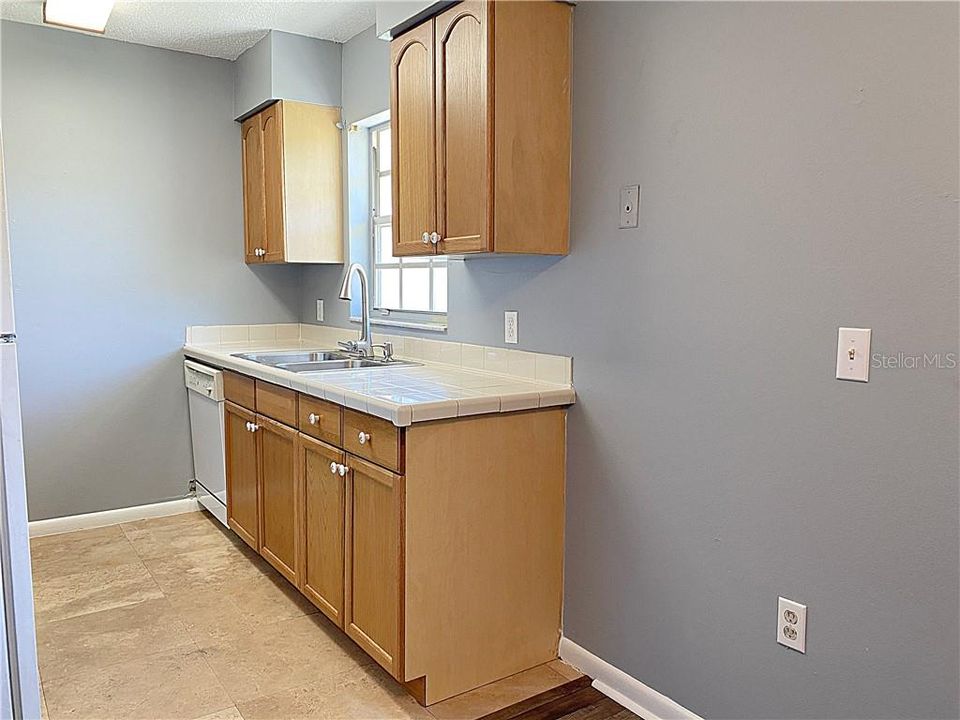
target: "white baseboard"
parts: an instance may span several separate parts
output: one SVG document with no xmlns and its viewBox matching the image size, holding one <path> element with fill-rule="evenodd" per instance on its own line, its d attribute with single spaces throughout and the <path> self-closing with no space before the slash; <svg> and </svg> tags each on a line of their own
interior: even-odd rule
<svg viewBox="0 0 960 720">
<path fill-rule="evenodd" d="M 592 686 L 645 720 L 702 720 L 699 716 L 674 701 L 591 653 L 565 637 L 561 637 L 559 648 L 559 657 L 593 679 Z"/>
<path fill-rule="evenodd" d="M 201 509 L 196 498 L 187 498 L 151 504 L 84 514 L 29 522 L 29 537 L 36 537 L 102 527 L 120 523 L 197 511 Z"/>
</svg>

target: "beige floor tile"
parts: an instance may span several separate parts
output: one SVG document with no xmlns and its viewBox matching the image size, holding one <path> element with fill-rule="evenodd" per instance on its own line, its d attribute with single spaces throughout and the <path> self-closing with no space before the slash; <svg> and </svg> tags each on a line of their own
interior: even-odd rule
<svg viewBox="0 0 960 720">
<path fill-rule="evenodd" d="M 42 579 L 35 581 L 34 593 L 35 599 L 35 612 L 38 624 L 119 607 L 162 597 L 162 592 L 143 564 L 138 561 L 113 567 Z"/>
<path fill-rule="evenodd" d="M 247 548 L 224 545 L 158 558 L 144 560 L 145 565 L 165 593 L 172 594 L 197 591 L 222 589 L 226 584 L 246 579 L 255 579 L 275 572 L 264 560 Z"/>
<path fill-rule="evenodd" d="M 167 596 L 198 646 L 202 648 L 247 633 L 254 628 L 316 613 L 316 608 L 279 574 L 275 573 L 228 583 L 214 590 L 197 590 L 173 593 Z"/>
<path fill-rule="evenodd" d="M 112 568 L 121 565 L 139 562 L 139 557 L 118 525 L 100 528 L 35 538 L 31 540 L 31 557 L 34 580 L 44 580 L 55 577 Z"/>
<path fill-rule="evenodd" d="M 244 719 L 239 710 L 234 706 L 223 709 L 202 717 L 198 720 L 244 720 Z"/>
<path fill-rule="evenodd" d="M 547 667 L 563 676 L 568 680 L 574 680 L 584 676 L 582 673 L 574 667 L 559 659 L 557 659 L 547 664 Z"/>
<path fill-rule="evenodd" d="M 233 546 L 239 539 L 207 513 L 197 512 L 161 518 L 143 520 L 121 525 L 122 530 L 141 558 L 152 559 L 210 548 Z"/>
<path fill-rule="evenodd" d="M 363 665 L 368 665 L 374 662 L 340 631 L 321 616 L 314 614 L 244 631 L 208 646 L 204 650 L 207 661 L 231 696 L 237 704 L 292 688 L 316 684 L 338 677 Z"/>
<path fill-rule="evenodd" d="M 194 719 L 234 705 L 203 658 L 201 651 L 181 649 L 146 656 L 136 661 L 123 663 L 96 670 L 88 669 L 44 685 L 51 720 L 66 718 L 88 718 L 100 720 L 158 720 Z"/>
<path fill-rule="evenodd" d="M 83 670 L 102 668 L 116 663 L 134 661 L 146 655 L 176 648 L 193 646 L 191 636 L 167 600 L 160 598 L 37 625 L 39 663 L 42 676 L 46 682 Z"/>
<path fill-rule="evenodd" d="M 430 706 L 430 713 L 439 720 L 463 720 L 477 718 L 508 706 L 567 682 L 567 678 L 545 665 L 535 667 L 512 676 Z"/>
<path fill-rule="evenodd" d="M 330 678 L 249 701 L 239 705 L 244 720 L 290 720 L 302 718 L 335 719 L 352 718 L 358 720 L 376 719 L 381 720 L 430 720 L 430 714 L 413 700 L 402 687 L 378 666 L 366 668 L 357 668 L 336 678 Z"/>
</svg>

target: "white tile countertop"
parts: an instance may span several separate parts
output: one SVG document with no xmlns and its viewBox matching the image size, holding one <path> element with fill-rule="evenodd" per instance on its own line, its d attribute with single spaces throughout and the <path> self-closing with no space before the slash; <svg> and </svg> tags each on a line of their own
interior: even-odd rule
<svg viewBox="0 0 960 720">
<path fill-rule="evenodd" d="M 281 369 L 239 358 L 235 354 L 259 351 L 309 349 L 336 349 L 338 339 L 354 339 L 356 332 L 310 325 L 209 326 L 188 328 L 183 352 L 186 356 L 222 368 L 229 369 L 344 406 L 382 417 L 401 427 L 417 422 L 489 413 L 507 412 L 573 404 L 576 396 L 572 383 L 571 358 L 405 337 L 375 336 L 374 341 L 391 340 L 395 346 L 395 356 L 422 364 L 410 366 L 301 373 Z M 427 359 L 426 354 L 445 361 Z"/>
</svg>

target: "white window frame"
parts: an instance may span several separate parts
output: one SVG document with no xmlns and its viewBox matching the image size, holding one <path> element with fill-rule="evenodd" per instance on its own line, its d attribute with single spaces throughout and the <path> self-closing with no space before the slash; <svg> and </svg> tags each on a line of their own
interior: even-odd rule
<svg viewBox="0 0 960 720">
<path fill-rule="evenodd" d="M 379 191 L 381 178 L 392 174 L 394 170 L 393 166 L 387 171 L 381 171 L 375 139 L 378 132 L 390 126 L 390 120 L 368 127 L 369 169 L 370 186 L 369 190 L 370 206 L 370 254 L 373 308 L 380 313 L 381 317 L 386 316 L 402 324 L 446 324 L 447 311 L 434 309 L 434 293 L 435 269 L 448 267 L 446 256 L 432 256 L 396 258 L 392 261 L 380 262 L 378 255 L 378 229 L 387 226 L 392 226 L 392 215 L 379 215 L 378 210 L 380 203 Z M 384 307 L 381 299 L 378 269 L 399 269 L 399 294 L 402 303 L 403 295 L 403 273 L 401 268 L 427 268 L 429 280 L 428 294 L 430 310 L 420 310 Z M 391 142 L 396 140 L 391 136 Z"/>
</svg>

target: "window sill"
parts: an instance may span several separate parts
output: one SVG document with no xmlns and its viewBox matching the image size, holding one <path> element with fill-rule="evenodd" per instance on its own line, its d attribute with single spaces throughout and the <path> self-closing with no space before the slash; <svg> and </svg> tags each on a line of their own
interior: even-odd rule
<svg viewBox="0 0 960 720">
<path fill-rule="evenodd" d="M 375 316 L 370 319 L 371 325 L 378 326 L 392 327 L 442 333 L 447 333 L 447 325 L 445 321 L 441 323 L 437 322 L 429 323 L 425 323 L 403 320 L 389 319 Z M 362 319 L 358 317 L 349 317 L 350 323 L 360 324 Z"/>
</svg>

